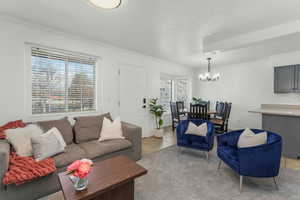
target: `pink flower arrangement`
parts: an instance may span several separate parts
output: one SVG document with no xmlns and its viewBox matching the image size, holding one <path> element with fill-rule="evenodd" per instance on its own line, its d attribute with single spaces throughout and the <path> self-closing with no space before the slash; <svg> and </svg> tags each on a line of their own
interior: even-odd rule
<svg viewBox="0 0 300 200">
<path fill-rule="evenodd" d="M 72 174 L 73 176 L 81 178 L 85 178 L 91 171 L 92 170 L 93 162 L 91 160 L 87 159 L 83 159 L 81 160 L 77 160 L 72 163 L 72 164 L 67 167 L 67 170 L 68 174 Z"/>
</svg>

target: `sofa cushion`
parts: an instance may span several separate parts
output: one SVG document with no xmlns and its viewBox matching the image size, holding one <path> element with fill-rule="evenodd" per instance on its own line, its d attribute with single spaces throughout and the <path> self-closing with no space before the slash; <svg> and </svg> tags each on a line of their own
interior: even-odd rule
<svg viewBox="0 0 300 200">
<path fill-rule="evenodd" d="M 100 156 L 110 153 L 125 149 L 129 148 L 133 145 L 132 144 L 129 140 L 123 139 L 117 139 L 113 140 L 109 140 L 101 142 L 100 142 L 97 140 L 95 140 L 79 144 L 80 147 L 85 150 L 86 154 L 89 159 L 93 159 Z"/>
<path fill-rule="evenodd" d="M 72 144 L 73 142 L 73 132 L 72 127 L 67 117 L 64 118 L 59 120 L 43 121 L 37 122 L 38 125 L 46 132 L 50 130 L 51 128 L 55 127 L 59 130 L 63 137 L 67 145 L 68 144 Z"/>
<path fill-rule="evenodd" d="M 88 141 L 95 140 L 99 139 L 100 135 L 100 132 L 102 128 L 102 125 L 104 117 L 108 118 L 108 119 L 112 120 L 110 113 L 104 113 L 106 114 L 96 116 L 92 116 L 76 117 L 73 119 L 76 121 L 74 127 L 75 137 L 76 143 L 86 142 Z"/>
<path fill-rule="evenodd" d="M 203 136 L 193 135 L 188 135 L 187 142 L 188 140 L 189 144 L 199 143 L 203 143 L 207 144 L 206 139 L 207 138 Z"/>
<path fill-rule="evenodd" d="M 83 158 L 87 158 L 85 151 L 76 144 L 71 144 L 66 146 L 65 151 L 64 153 L 57 155 L 53 157 L 55 161 L 56 167 L 60 168 L 63 167 L 64 167 L 72 163 L 73 161 L 78 160 Z"/>
</svg>

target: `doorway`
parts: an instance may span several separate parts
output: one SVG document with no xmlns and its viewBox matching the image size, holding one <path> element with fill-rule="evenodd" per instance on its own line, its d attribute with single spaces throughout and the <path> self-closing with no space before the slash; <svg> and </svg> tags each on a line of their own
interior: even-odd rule
<svg viewBox="0 0 300 200">
<path fill-rule="evenodd" d="M 119 79 L 120 87 L 119 85 L 120 93 L 120 100 L 119 104 L 120 114 L 121 120 L 130 123 L 140 126 L 143 130 L 143 137 L 147 136 L 148 131 L 147 120 L 148 115 L 147 84 L 147 75 L 146 71 L 143 67 L 127 65 L 121 65 L 119 71 Z"/>
</svg>

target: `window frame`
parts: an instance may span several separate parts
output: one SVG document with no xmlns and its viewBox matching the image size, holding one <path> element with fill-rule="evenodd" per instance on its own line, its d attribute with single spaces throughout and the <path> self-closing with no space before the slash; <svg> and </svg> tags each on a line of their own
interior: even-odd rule
<svg viewBox="0 0 300 200">
<path fill-rule="evenodd" d="M 187 100 L 186 104 L 187 103 L 190 101 L 191 101 L 192 91 L 191 92 L 192 88 L 192 84 L 191 79 L 184 77 L 175 77 L 177 78 L 173 79 L 174 85 L 174 94 L 173 99 L 174 97 L 173 101 L 179 101 L 178 98 L 178 81 L 186 80 L 188 81 L 187 86 L 187 98 L 186 102 Z M 187 106 L 189 105 L 185 105 Z"/>
<path fill-rule="evenodd" d="M 103 81 L 99 74 L 101 69 L 100 64 L 102 58 L 83 53 L 76 52 L 49 47 L 31 43 L 25 43 L 25 79 L 24 77 L 25 82 L 24 86 L 25 96 L 25 119 L 27 118 L 29 120 L 37 118 L 46 117 L 53 117 L 76 116 L 80 116 L 97 114 L 102 111 L 99 109 L 102 105 Z M 32 53 L 31 51 L 32 47 L 36 47 L 45 48 L 51 50 L 69 53 L 78 54 L 79 56 L 82 55 L 90 56 L 96 58 L 97 60 L 95 64 L 95 100 L 94 98 L 95 104 L 95 110 L 91 111 L 83 111 L 67 112 L 49 113 L 33 114 L 32 109 Z M 100 93 L 99 91 L 100 88 Z"/>
<path fill-rule="evenodd" d="M 192 96 L 192 78 L 188 76 L 181 76 L 173 75 L 162 73 L 160 75 L 160 82 L 163 79 L 167 80 L 171 80 L 171 101 L 177 101 L 177 93 L 176 88 L 177 86 L 176 81 L 181 80 L 188 80 L 188 90 L 187 95 L 188 93 L 188 98 L 187 103 L 190 102 L 191 102 Z M 170 114 L 171 112 L 171 111 L 169 108 L 165 114 Z M 189 107 L 189 105 L 185 105 L 188 107 Z M 160 101 L 160 96 L 159 99 Z M 161 86 L 160 87 L 161 89 Z"/>
<path fill-rule="evenodd" d="M 160 87 L 160 91 L 162 87 L 161 86 L 161 82 L 164 81 L 171 81 L 171 89 L 170 87 L 171 91 L 171 94 L 170 98 L 172 102 L 174 95 L 174 82 L 171 78 L 167 77 L 165 77 L 161 76 L 160 79 L 160 85 L 159 89 Z M 166 113 L 170 113 L 170 102 L 168 102 L 167 109 L 166 108 Z M 162 103 L 161 95 L 161 91 L 160 92 L 159 103 L 162 104 L 163 104 L 164 107 L 165 105 L 165 103 Z"/>
</svg>

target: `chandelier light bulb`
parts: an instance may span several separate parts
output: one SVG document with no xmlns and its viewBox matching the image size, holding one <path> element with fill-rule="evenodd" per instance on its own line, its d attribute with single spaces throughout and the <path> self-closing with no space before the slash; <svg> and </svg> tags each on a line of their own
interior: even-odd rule
<svg viewBox="0 0 300 200">
<path fill-rule="evenodd" d="M 107 9 L 111 9 L 119 7 L 121 3 L 121 0 L 88 0 L 90 3 L 97 7 Z"/>
</svg>

